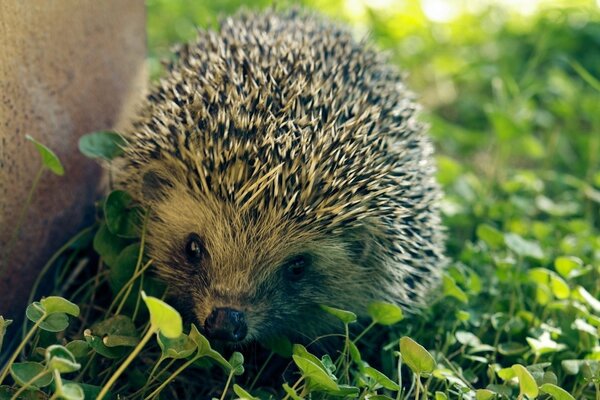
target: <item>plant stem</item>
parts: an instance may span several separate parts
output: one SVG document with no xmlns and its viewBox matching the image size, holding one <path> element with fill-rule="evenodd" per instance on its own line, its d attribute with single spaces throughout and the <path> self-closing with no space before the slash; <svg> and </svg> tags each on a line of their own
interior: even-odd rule
<svg viewBox="0 0 600 400">
<path fill-rule="evenodd" d="M 74 243 L 90 231 L 94 227 L 88 227 L 79 232 L 68 241 L 59 249 L 58 249 L 46 263 L 43 267 L 38 275 L 32 288 L 29 296 L 27 304 L 31 304 L 37 292 L 37 290 L 43 278 L 54 264 L 60 255 L 70 247 Z M 27 323 L 27 319 L 24 320 L 23 327 L 23 332 L 25 332 Z"/>
<path fill-rule="evenodd" d="M 224 400 L 227 392 L 231 383 L 233 376 L 233 369 L 229 374 L 226 384 L 223 390 L 223 392 L 220 398 L 220 400 Z"/>
<path fill-rule="evenodd" d="M 143 223 L 141 235 L 140 248 L 134 272 L 135 277 L 142 267 L 142 263 L 145 241 L 146 227 L 148 216 L 147 212 L 144 217 L 144 221 Z M 133 281 L 130 285 L 126 285 L 127 290 L 116 311 L 116 314 L 120 314 L 121 310 L 125 305 L 126 301 L 130 294 L 133 287 Z"/>
<path fill-rule="evenodd" d="M 376 325 L 376 322 L 372 321 L 357 337 L 353 340 L 353 343 L 356 345 L 361 338 L 371 329 Z"/>
<path fill-rule="evenodd" d="M 203 356 L 196 356 L 182 365 L 172 374 L 156 389 L 148 396 L 144 399 L 147 400 L 151 399 L 155 397 L 173 380 L 184 370 L 192 364 L 197 360 Z"/>
<path fill-rule="evenodd" d="M 8 262 L 8 258 L 11 254 L 13 249 L 14 244 L 18 237 L 28 209 L 32 200 L 35 190 L 38 185 L 40 179 L 44 172 L 46 168 L 42 165 L 38 170 L 36 174 L 31 187 L 29 191 L 24 205 L 20 213 L 17 221 L 16 226 L 7 245 L 3 254 L 2 259 L 4 263 Z"/>
<path fill-rule="evenodd" d="M 294 384 L 291 388 L 295 393 L 296 389 L 304 379 L 304 375 L 302 375 Z M 290 396 L 288 393 L 282 400 L 287 400 Z"/>
<path fill-rule="evenodd" d="M 272 350 L 269 355 L 263 364 L 253 380 L 248 390 L 252 390 L 258 381 L 259 378 L 268 364 L 270 360 L 271 360 L 275 353 Z"/>
<path fill-rule="evenodd" d="M 141 350 L 150 339 L 157 331 L 157 328 L 151 327 L 147 332 L 142 339 L 131 353 L 123 363 L 119 367 L 116 372 L 112 375 L 108 382 L 103 386 L 96 400 L 102 400 L 109 390 L 114 384 L 119 377 L 125 370 L 128 366 L 140 352 Z"/>
<path fill-rule="evenodd" d="M 130 287 L 137 278 L 152 264 L 153 260 L 149 260 L 140 270 L 136 272 L 114 297 L 113 302 L 110 307 L 106 313 L 107 316 L 111 314 L 112 313 L 112 309 L 116 303 L 116 300 L 122 296 L 125 290 Z M 118 311 L 114 314 L 118 314 L 119 312 Z"/>
<path fill-rule="evenodd" d="M 420 374 L 418 373 L 416 374 L 415 375 L 416 384 L 415 395 L 415 400 L 419 400 L 420 384 Z"/>
<path fill-rule="evenodd" d="M 8 374 L 11 366 L 17 358 L 20 353 L 30 339 L 37 330 L 40 325 L 44 320 L 48 314 L 44 314 L 32 327 L 16 349 L 7 363 L 4 369 L 0 375 L 0 386 Z"/>
</svg>

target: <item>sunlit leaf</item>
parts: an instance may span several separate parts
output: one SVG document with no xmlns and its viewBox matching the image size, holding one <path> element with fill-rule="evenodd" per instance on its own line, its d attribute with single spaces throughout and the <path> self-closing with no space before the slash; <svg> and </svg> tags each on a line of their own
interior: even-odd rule
<svg viewBox="0 0 600 400">
<path fill-rule="evenodd" d="M 493 391 L 486 389 L 477 389 L 475 395 L 475 399 L 478 400 L 490 400 L 495 399 L 496 395 Z"/>
<path fill-rule="evenodd" d="M 446 395 L 446 394 L 442 393 L 444 392 L 437 391 L 435 393 L 435 400 L 446 400 L 448 399 Z"/>
<path fill-rule="evenodd" d="M 188 336 L 183 334 L 177 338 L 173 339 L 167 338 L 161 333 L 159 333 L 157 340 L 161 349 L 164 358 L 170 358 L 177 359 L 186 358 L 193 354 L 196 351 L 197 347 L 196 343 Z"/>
<path fill-rule="evenodd" d="M 233 390 L 236 395 L 237 395 L 240 400 L 261 400 L 257 397 L 253 396 L 248 392 L 238 385 L 234 383 Z"/>
<path fill-rule="evenodd" d="M 541 385 L 540 388 L 544 393 L 551 395 L 554 400 L 575 400 L 575 398 L 565 390 L 553 384 L 547 383 Z"/>
<path fill-rule="evenodd" d="M 61 297 L 55 296 L 48 296 L 50 297 L 43 298 L 40 302 L 44 308 L 47 314 L 62 313 L 68 314 L 77 317 L 80 311 L 77 305 Z"/>
<path fill-rule="evenodd" d="M 468 303 L 468 297 L 464 291 L 458 286 L 453 278 L 447 274 L 443 274 L 443 291 L 445 296 L 453 297 L 460 301 L 464 303 Z"/>
<path fill-rule="evenodd" d="M 421 374 L 424 373 L 431 373 L 434 369 L 436 364 L 434 359 L 428 351 L 422 346 L 410 338 L 405 336 L 400 339 L 400 351 L 404 363 L 415 373 Z"/>
<path fill-rule="evenodd" d="M 56 370 L 61 373 L 67 373 L 76 371 L 80 369 L 81 365 L 76 361 L 75 357 L 66 347 L 59 345 L 52 345 L 46 348 L 45 355 L 47 369 Z"/>
<path fill-rule="evenodd" d="M 357 319 L 357 315 L 352 312 L 336 308 L 330 307 L 325 305 L 321 305 L 321 308 L 328 313 L 334 316 L 343 322 L 343 323 L 348 324 L 356 321 Z"/>
<path fill-rule="evenodd" d="M 39 142 L 35 139 L 29 135 L 25 135 L 26 139 L 33 143 L 35 145 L 36 149 L 42 158 L 42 162 L 44 166 L 50 170 L 55 174 L 60 176 L 64 175 L 64 168 L 60 160 L 56 154 L 51 150 L 47 147 Z"/>
<path fill-rule="evenodd" d="M 373 320 L 375 322 L 382 325 L 386 325 L 386 326 L 395 324 L 400 321 L 404 318 L 403 313 L 400 307 L 394 304 L 383 302 L 374 302 L 368 305 L 368 314 Z"/>
<path fill-rule="evenodd" d="M 511 367 L 519 381 L 520 393 L 526 395 L 531 398 L 537 397 L 539 392 L 538 387 L 535 380 L 529 371 L 523 366 L 519 364 L 516 364 Z"/>
<path fill-rule="evenodd" d="M 565 278 L 569 278 L 575 275 L 578 270 L 583 267 L 583 263 L 581 259 L 571 256 L 563 256 L 555 258 L 554 264 L 556 271 Z"/>
<path fill-rule="evenodd" d="M 400 390 L 400 386 L 395 382 L 390 379 L 384 374 L 377 370 L 369 366 L 364 368 L 364 373 L 386 389 L 396 391 Z"/>
<path fill-rule="evenodd" d="M 539 260 L 543 259 L 544 255 L 542 250 L 538 243 L 533 241 L 527 240 L 518 235 L 514 233 L 507 233 L 504 237 L 506 246 L 517 254 L 524 257 L 528 257 Z"/>
<path fill-rule="evenodd" d="M 62 392 L 60 398 L 67 400 L 85 400 L 85 394 L 83 388 L 77 383 L 65 383 L 62 387 Z"/>
<path fill-rule="evenodd" d="M 311 360 L 305 358 L 298 355 L 291 356 L 298 367 L 302 372 L 303 376 L 310 380 L 311 384 L 319 386 L 329 390 L 337 390 L 339 389 L 337 384 L 329 375 L 324 369 L 322 365 L 318 365 Z"/>
<path fill-rule="evenodd" d="M 147 296 L 142 290 L 141 295 L 149 310 L 150 314 L 151 325 L 162 332 L 165 337 L 170 338 L 178 338 L 182 333 L 182 320 L 180 314 L 171 306 L 159 299 L 151 296 Z"/>
</svg>

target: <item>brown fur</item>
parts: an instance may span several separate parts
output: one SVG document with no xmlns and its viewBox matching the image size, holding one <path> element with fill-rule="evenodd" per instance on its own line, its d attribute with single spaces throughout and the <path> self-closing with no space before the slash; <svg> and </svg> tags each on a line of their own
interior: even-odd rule
<svg viewBox="0 0 600 400">
<path fill-rule="evenodd" d="M 168 73 L 152 90 L 131 128 L 123 133 L 128 143 L 119 182 L 152 212 L 148 227 L 148 250 L 160 273 L 177 296 L 186 300 L 201 323 L 214 307 L 233 307 L 246 312 L 250 340 L 277 334 L 317 335 L 328 320 L 318 308 L 319 303 L 363 313 L 373 299 L 394 302 L 409 310 L 420 306 L 437 283 L 444 264 L 442 231 L 436 203 L 440 193 L 434 178 L 431 143 L 415 116 L 416 106 L 395 69 L 378 53 L 363 43 L 357 43 L 346 30 L 316 17 L 294 11 L 286 13 L 242 14 L 224 21 L 219 32 L 201 31 L 196 42 L 181 47 Z M 298 253 L 309 255 L 311 261 L 305 276 L 297 282 L 286 281 L 281 269 L 286 260 Z M 185 241 L 190 232 L 201 236 L 207 253 L 200 266 L 189 265 L 184 256 Z"/>
</svg>

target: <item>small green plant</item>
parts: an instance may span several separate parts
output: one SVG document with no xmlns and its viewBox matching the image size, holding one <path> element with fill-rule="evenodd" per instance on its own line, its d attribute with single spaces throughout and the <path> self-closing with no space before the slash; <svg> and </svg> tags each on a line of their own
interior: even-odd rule
<svg viewBox="0 0 600 400">
<path fill-rule="evenodd" d="M 37 286 L 32 292 L 24 330 L 0 316 L 0 351 L 5 364 L 0 372 L 0 400 L 65 398 L 178 399 L 393 399 L 402 400 L 487 399 L 600 400 L 600 116 L 598 102 L 600 54 L 597 50 L 600 15 L 581 1 L 581 8 L 551 8 L 526 18 L 494 8 L 478 13 L 466 13 L 447 23 L 428 22 L 420 8 L 382 11 L 373 7 L 360 20 L 372 29 L 375 40 L 390 50 L 392 58 L 409 71 L 410 86 L 423 95 L 434 141 L 438 147 L 438 177 L 446 194 L 441 205 L 448 234 L 449 267 L 425 310 L 416 316 L 384 302 L 370 305 L 366 322 L 330 303 L 322 308 L 341 321 L 342 332 L 332 332 L 339 345 L 322 349 L 310 343 L 294 344 L 284 338 L 272 338 L 265 346 L 242 348 L 239 353 L 211 345 L 194 325 L 179 327 L 179 315 L 164 303 L 165 289 L 151 274 L 152 262 L 144 253 L 146 215 L 125 192 L 112 191 L 98 205 L 98 219 L 55 253 L 37 279 L 51 283 L 53 296 L 38 300 Z M 194 23 L 212 21 L 223 6 L 217 3 L 156 0 L 148 3 L 151 54 L 166 52 L 167 44 L 191 38 Z M 80 139 L 81 152 L 110 165 L 122 151 L 124 140 L 115 132 L 98 132 Z M 38 148 L 44 161 L 37 183 L 46 171 L 63 172 L 43 146 Z M 6 348 L 7 338 L 23 337 L 15 349 Z M 238 8 L 235 0 L 226 7 Z M 170 315 L 166 322 L 158 316 Z"/>
</svg>

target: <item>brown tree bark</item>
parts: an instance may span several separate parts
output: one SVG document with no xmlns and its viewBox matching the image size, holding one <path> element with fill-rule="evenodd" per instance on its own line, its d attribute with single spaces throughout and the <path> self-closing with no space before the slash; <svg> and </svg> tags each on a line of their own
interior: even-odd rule
<svg viewBox="0 0 600 400">
<path fill-rule="evenodd" d="M 21 230 L 8 259 L 0 260 L 0 314 L 8 318 L 19 318 L 39 270 L 52 254 L 93 217 L 93 201 L 99 196 L 101 171 L 96 163 L 81 156 L 77 148 L 78 138 L 84 133 L 114 127 L 123 118 L 124 112 L 140 92 L 144 81 L 145 39 L 145 12 L 143 0 L 71 0 L 41 1 L 1 0 L 0 5 L 0 255 L 6 249 L 36 172 L 42 163 L 31 143 L 24 139 L 29 134 L 55 151 L 64 164 L 65 175 L 60 177 L 47 173 L 43 176 Z"/>
</svg>

